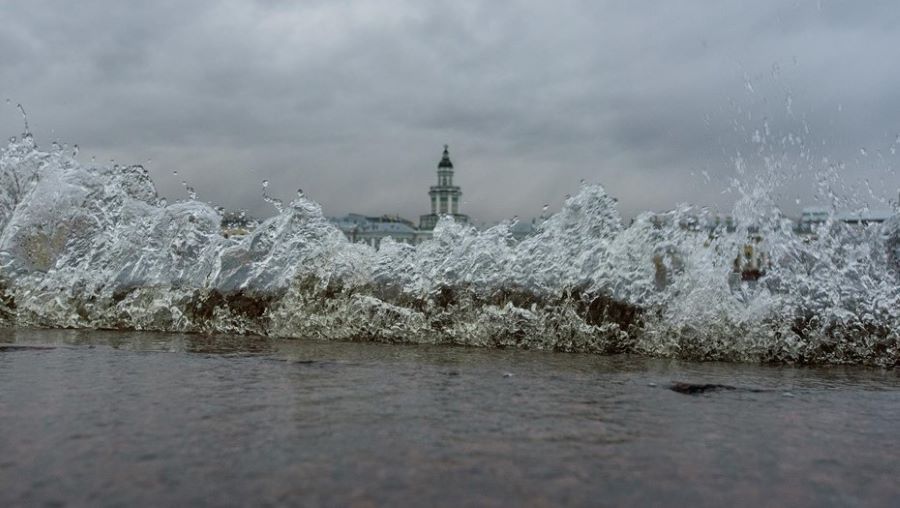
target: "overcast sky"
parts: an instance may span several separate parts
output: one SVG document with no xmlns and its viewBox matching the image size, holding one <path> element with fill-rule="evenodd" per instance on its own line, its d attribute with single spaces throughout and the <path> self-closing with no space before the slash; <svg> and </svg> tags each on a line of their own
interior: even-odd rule
<svg viewBox="0 0 900 508">
<path fill-rule="evenodd" d="M 785 155 L 786 173 L 792 173 L 778 197 L 791 214 L 814 199 L 814 171 L 835 162 L 846 180 L 871 187 L 876 197 L 896 198 L 898 154 L 890 152 L 900 130 L 900 4 L 895 1 L 562 1 L 506 2 L 484 1 L 131 1 L 0 2 L 0 99 L 0 134 L 9 137 L 23 130 L 15 104 L 22 103 L 39 144 L 56 140 L 81 146 L 80 159 L 145 164 L 169 199 L 185 198 L 182 178 L 195 187 L 201 199 L 262 215 L 271 211 L 261 197 L 260 181 L 270 179 L 272 193 L 289 200 L 300 187 L 329 213 L 398 213 L 414 219 L 428 210 L 427 187 L 436 181 L 435 169 L 444 142 L 449 144 L 463 194 L 463 211 L 485 221 L 539 215 L 544 202 L 555 208 L 584 181 L 604 183 L 627 217 L 643 209 L 662 210 L 683 201 L 726 208 L 735 195 L 724 193 L 740 152 L 751 172 L 763 165 L 758 154 Z"/>
</svg>

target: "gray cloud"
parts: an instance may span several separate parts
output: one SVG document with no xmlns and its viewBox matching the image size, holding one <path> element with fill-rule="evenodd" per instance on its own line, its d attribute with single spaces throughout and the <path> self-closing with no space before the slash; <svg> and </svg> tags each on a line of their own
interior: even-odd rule
<svg viewBox="0 0 900 508">
<path fill-rule="evenodd" d="M 784 208 L 791 212 L 814 197 L 812 174 L 824 158 L 846 162 L 844 174 L 850 182 L 875 181 L 880 196 L 893 198 L 900 181 L 893 170 L 899 160 L 889 150 L 900 128 L 900 70 L 892 63 L 893 48 L 900 46 L 900 9 L 895 2 L 797 1 L 655 3 L 572 1 L 552 2 L 313 1 L 309 2 L 51 2 L 5 3 L 0 8 L 0 94 L 25 105 L 38 141 L 57 139 L 82 146 L 82 157 L 146 163 L 166 196 L 183 198 L 182 177 L 206 200 L 267 214 L 258 184 L 266 178 L 284 199 L 301 187 L 329 212 L 398 213 L 413 218 L 426 210 L 426 195 L 443 142 L 450 143 L 467 212 L 483 220 L 538 215 L 544 202 L 556 206 L 584 180 L 606 184 L 629 216 L 642 209 L 664 209 L 683 201 L 727 207 L 733 195 L 721 194 L 739 152 L 752 166 L 762 164 L 754 133 L 770 126 L 766 154 L 784 157 L 788 170 L 803 173 L 782 189 Z M 10 136 L 21 131 L 21 121 L 12 105 L 0 109 L 0 130 Z M 801 139 L 810 156 L 803 160 L 788 137 Z"/>
</svg>

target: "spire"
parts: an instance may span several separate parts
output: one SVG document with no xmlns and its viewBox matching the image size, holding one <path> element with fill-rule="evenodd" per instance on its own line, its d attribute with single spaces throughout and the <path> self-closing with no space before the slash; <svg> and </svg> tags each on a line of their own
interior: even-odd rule
<svg viewBox="0 0 900 508">
<path fill-rule="evenodd" d="M 449 146 L 445 144 L 444 149 L 440 163 L 438 165 L 438 169 L 444 168 L 448 168 L 452 169 L 453 165 L 449 157 Z"/>
</svg>

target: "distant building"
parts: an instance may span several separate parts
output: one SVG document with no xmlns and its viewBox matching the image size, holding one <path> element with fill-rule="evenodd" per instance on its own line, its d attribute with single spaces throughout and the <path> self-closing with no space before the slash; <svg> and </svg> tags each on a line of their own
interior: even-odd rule
<svg viewBox="0 0 900 508">
<path fill-rule="evenodd" d="M 336 217 L 328 219 L 352 242 L 366 244 L 378 249 L 385 238 L 390 237 L 395 241 L 412 245 L 416 245 L 432 237 L 433 230 L 440 218 L 450 216 L 458 223 L 471 224 L 470 217 L 460 211 L 461 188 L 453 183 L 454 167 L 449 155 L 449 147 L 445 144 L 442 156 L 437 166 L 437 185 L 430 186 L 428 194 L 430 199 L 431 213 L 420 216 L 418 227 L 411 221 L 396 215 L 368 216 L 352 213 L 342 217 Z M 526 222 L 516 222 L 510 226 L 510 234 L 517 242 L 536 233 L 539 223 L 545 221 L 544 217 Z M 479 229 L 488 226 L 483 224 Z"/>
<path fill-rule="evenodd" d="M 437 167 L 438 185 L 430 187 L 429 194 L 431 205 L 431 213 L 420 216 L 419 230 L 433 230 L 440 217 L 447 215 L 452 216 L 457 222 L 469 223 L 469 216 L 459 213 L 459 202 L 462 195 L 460 187 L 453 185 L 454 166 L 449 157 L 448 145 L 444 145 L 442 157 Z"/>
<path fill-rule="evenodd" d="M 830 214 L 830 210 L 826 208 L 814 207 L 807 207 L 802 210 L 800 218 L 798 222 L 798 229 L 803 232 L 811 231 L 814 225 L 826 222 Z"/>
<path fill-rule="evenodd" d="M 418 227 L 411 221 L 395 215 L 369 216 L 352 213 L 342 217 L 330 218 L 331 222 L 339 228 L 352 243 L 363 243 L 379 248 L 383 239 L 389 237 L 398 242 L 415 245 L 432 237 L 432 231 L 440 218 L 444 216 L 449 216 L 462 223 L 469 223 L 469 216 L 459 213 L 462 192 L 459 186 L 453 185 L 453 165 L 449 157 L 448 145 L 444 145 L 444 151 L 437 167 L 437 185 L 431 186 L 429 192 L 431 204 L 431 214 L 421 215 Z"/>
<path fill-rule="evenodd" d="M 803 209 L 799 220 L 797 224 L 797 232 L 803 234 L 813 233 L 816 227 L 831 218 L 836 222 L 841 222 L 853 225 L 866 225 L 884 222 L 892 216 L 894 212 L 888 211 L 842 212 L 834 213 L 826 208 L 816 207 L 809 207 Z"/>
<path fill-rule="evenodd" d="M 417 229 L 413 222 L 398 216 L 390 216 L 386 215 L 377 217 L 350 213 L 346 216 L 330 219 L 332 223 L 340 229 L 351 242 L 358 243 L 364 243 L 375 248 L 380 248 L 382 240 L 387 237 L 391 237 L 395 241 L 415 245 L 431 237 L 431 231 L 424 232 Z"/>
<path fill-rule="evenodd" d="M 685 214 L 680 214 L 676 215 L 671 212 L 662 212 L 660 213 L 654 213 L 649 219 L 651 224 L 658 228 L 671 227 L 676 225 L 683 230 L 712 232 L 719 231 L 723 228 L 728 232 L 733 232 L 737 229 L 733 218 L 727 215 L 723 216 L 717 214 L 713 215 Z M 634 218 L 630 223 L 634 224 Z"/>
</svg>

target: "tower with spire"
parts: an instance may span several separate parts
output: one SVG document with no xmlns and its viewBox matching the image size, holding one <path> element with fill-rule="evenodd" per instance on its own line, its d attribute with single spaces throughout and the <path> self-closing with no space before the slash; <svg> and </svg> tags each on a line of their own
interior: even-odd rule
<svg viewBox="0 0 900 508">
<path fill-rule="evenodd" d="M 453 184 L 454 166 L 450 159 L 448 145 L 444 145 L 442 157 L 437 167 L 438 184 L 431 186 L 428 194 L 431 202 L 431 213 L 420 216 L 420 230 L 433 230 L 439 218 L 446 215 L 452 216 L 458 222 L 469 223 L 469 216 L 459 213 L 459 202 L 462 195 L 460 187 Z"/>
</svg>

